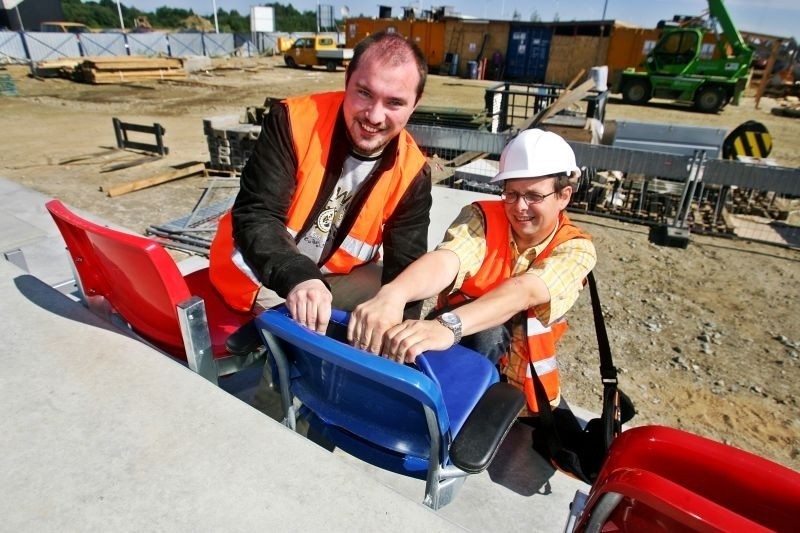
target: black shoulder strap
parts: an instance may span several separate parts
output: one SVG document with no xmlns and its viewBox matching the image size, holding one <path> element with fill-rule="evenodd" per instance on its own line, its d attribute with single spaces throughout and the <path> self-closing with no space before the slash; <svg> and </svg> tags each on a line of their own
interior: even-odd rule
<svg viewBox="0 0 800 533">
<path fill-rule="evenodd" d="M 593 311 L 595 328 L 599 351 L 600 359 L 600 368 L 601 378 L 604 385 L 609 384 L 617 385 L 617 372 L 614 366 L 606 328 L 599 299 L 596 283 L 593 272 L 590 272 L 587 277 L 590 292 Z"/>
<path fill-rule="evenodd" d="M 589 285 L 600 358 L 600 367 L 601 379 L 604 386 L 604 399 L 617 396 L 617 372 L 614 366 L 606 329 L 593 272 L 590 272 L 587 277 Z M 552 411 L 545 407 L 550 405 L 546 391 L 540 379 L 535 370 L 533 363 L 529 361 L 534 388 L 539 409 L 539 422 L 541 430 L 547 435 L 549 451 L 552 457 L 557 456 L 563 447 Z M 601 418 L 605 426 L 613 427 L 611 417 L 616 417 L 616 409 L 611 408 L 613 404 L 607 406 L 604 400 Z M 610 446 L 610 437 L 606 443 Z"/>
</svg>

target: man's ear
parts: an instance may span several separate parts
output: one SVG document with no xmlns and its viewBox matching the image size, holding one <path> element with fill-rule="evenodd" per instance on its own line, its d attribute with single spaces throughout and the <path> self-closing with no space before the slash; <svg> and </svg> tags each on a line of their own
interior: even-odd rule
<svg viewBox="0 0 800 533">
<path fill-rule="evenodd" d="M 564 187 L 558 195 L 559 199 L 559 204 L 561 205 L 561 209 L 565 209 L 570 202 L 573 191 L 573 185 L 568 185 Z"/>
</svg>

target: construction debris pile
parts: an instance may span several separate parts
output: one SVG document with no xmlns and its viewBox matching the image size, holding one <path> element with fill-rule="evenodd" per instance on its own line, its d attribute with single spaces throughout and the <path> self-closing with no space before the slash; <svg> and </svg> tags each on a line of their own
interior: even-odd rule
<svg viewBox="0 0 800 533">
<path fill-rule="evenodd" d="M 232 207 L 239 185 L 238 177 L 222 177 L 216 176 L 210 178 L 193 210 L 185 216 L 159 224 L 153 224 L 147 228 L 147 233 L 167 247 L 198 255 L 207 256 L 221 216 Z"/>
</svg>

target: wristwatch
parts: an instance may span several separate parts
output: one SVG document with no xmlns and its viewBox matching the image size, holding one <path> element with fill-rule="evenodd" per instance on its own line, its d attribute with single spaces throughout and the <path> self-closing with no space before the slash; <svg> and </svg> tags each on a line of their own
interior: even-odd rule
<svg viewBox="0 0 800 533">
<path fill-rule="evenodd" d="M 452 331 L 454 335 L 454 345 L 459 343 L 462 337 L 462 323 L 460 318 L 456 314 L 449 312 L 445 312 L 436 318 L 437 321 L 444 326 Z"/>
</svg>

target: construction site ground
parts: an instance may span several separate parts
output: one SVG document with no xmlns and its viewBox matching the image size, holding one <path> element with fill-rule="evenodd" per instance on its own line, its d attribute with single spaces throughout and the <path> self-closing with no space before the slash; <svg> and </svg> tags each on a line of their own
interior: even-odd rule
<svg viewBox="0 0 800 533">
<path fill-rule="evenodd" d="M 800 328 L 800 250 L 724 238 L 693 235 L 687 249 L 654 246 L 648 242 L 648 227 L 576 213 L 573 217 L 594 236 L 599 258 L 596 273 L 616 365 L 621 369 L 621 387 L 634 399 L 638 412 L 634 424 L 662 424 L 677 427 L 748 450 L 800 471 Z M 261 106 L 266 98 L 343 88 L 344 72 L 285 68 L 280 58 L 216 59 L 209 70 L 196 72 L 179 81 L 150 81 L 113 85 L 89 85 L 56 78 L 29 78 L 27 66 L 7 66 L 18 95 L 0 97 L 0 175 L 137 232 L 190 213 L 209 180 L 199 174 L 110 198 L 105 192 L 111 187 L 159 175 L 179 165 L 210 160 L 202 120 L 209 117 L 244 113 L 247 107 Z M 800 167 L 800 120 L 769 113 L 783 102 L 765 97 L 756 110 L 753 97 L 745 97 L 740 106 L 729 106 L 717 115 L 700 114 L 663 102 L 641 107 L 623 105 L 618 97 L 611 96 L 605 118 L 722 127 L 729 130 L 749 119 L 765 123 L 774 138 L 772 157 L 781 166 Z M 568 401 L 594 411 L 600 410 L 598 359 L 589 296 L 584 294 L 569 317 L 572 328 L 562 343 L 563 392 Z M 482 109 L 485 88 L 496 82 L 461 79 L 431 75 L 422 105 Z M 142 163 L 140 154 L 116 150 L 112 117 L 131 123 L 164 126 L 168 156 Z M 139 163 L 120 170 L 108 170 L 123 163 Z"/>
</svg>

